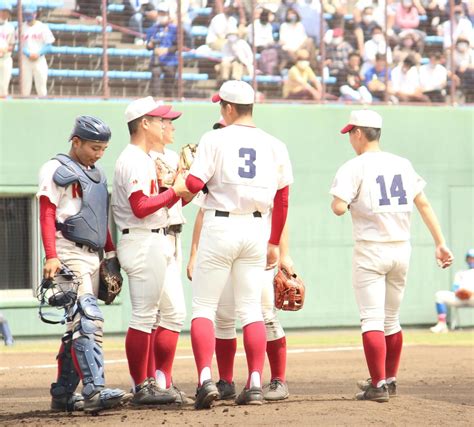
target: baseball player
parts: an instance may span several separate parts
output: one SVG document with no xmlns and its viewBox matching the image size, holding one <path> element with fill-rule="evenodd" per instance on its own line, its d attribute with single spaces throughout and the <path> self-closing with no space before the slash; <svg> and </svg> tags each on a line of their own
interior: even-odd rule
<svg viewBox="0 0 474 427">
<path fill-rule="evenodd" d="M 172 386 L 175 390 L 177 398 L 176 403 L 185 403 L 185 394 L 177 390 L 172 381 L 172 367 L 178 338 L 183 326 L 186 315 L 186 310 L 181 275 L 182 253 L 180 236 L 185 219 L 182 210 L 183 203 L 181 199 L 168 209 L 168 224 L 166 232 L 166 236 L 172 255 L 166 271 L 164 288 L 157 311 L 156 321 L 151 332 L 154 345 L 150 346 L 148 361 L 148 378 L 154 378 L 160 389 L 167 389 Z M 179 163 L 179 156 L 176 152 L 165 147 L 174 142 L 174 129 L 173 121 L 180 117 L 181 113 L 173 112 L 172 118 L 162 118 L 163 130 L 163 138 L 158 140 L 149 154 L 156 163 L 158 183 L 161 191 L 166 191 L 167 187 L 161 187 L 160 183 L 166 186 L 165 179 L 160 179 L 161 175 L 169 172 L 160 170 L 165 165 L 168 171 L 172 171 L 172 181 L 178 171 Z"/>
<path fill-rule="evenodd" d="M 396 379 L 402 348 L 402 332 L 399 320 L 399 310 L 404 291 L 411 250 L 410 241 L 410 220 L 413 204 L 417 207 L 435 242 L 435 256 L 442 269 L 452 264 L 453 257 L 446 245 L 438 220 L 423 190 L 426 184 L 407 159 L 381 151 L 379 143 L 383 118 L 373 110 L 358 110 L 351 113 L 349 123 L 340 132 L 349 134 L 350 142 L 357 156 L 340 167 L 335 177 L 330 192 L 333 196 L 332 209 L 336 215 L 341 216 L 350 209 L 353 225 L 353 235 L 355 242 L 353 254 L 353 286 L 360 314 L 364 351 L 371 379 L 357 384 L 363 391 L 356 395 L 356 399 L 387 402 L 390 396 L 396 396 Z"/>
<path fill-rule="evenodd" d="M 469 268 L 465 270 L 457 272 L 455 276 L 452 291 L 445 291 L 441 290 L 435 293 L 437 316 L 438 314 L 438 323 L 434 326 L 430 328 L 431 332 L 436 333 L 447 333 L 448 329 L 446 321 L 447 313 L 447 306 L 452 307 L 474 307 L 474 248 L 468 250 L 465 258 Z"/>
<path fill-rule="evenodd" d="M 235 401 L 239 404 L 261 404 L 263 400 L 262 373 L 265 355 L 266 339 L 261 304 L 264 268 L 274 268 L 278 262 L 278 246 L 287 215 L 289 186 L 293 180 L 291 166 L 286 146 L 282 142 L 256 127 L 253 122 L 252 115 L 255 93 L 250 85 L 241 81 L 226 81 L 213 98 L 213 102 L 220 102 L 221 113 L 228 126 L 222 129 L 208 132 L 201 138 L 195 158 L 186 181 L 186 186 L 193 195 L 207 186 L 208 192 L 203 202 L 204 215 L 203 223 L 192 282 L 193 292 L 193 309 L 191 329 L 191 338 L 198 376 L 195 409 L 209 408 L 219 395 L 218 390 L 211 378 L 211 363 L 215 347 L 214 324 L 219 301 L 228 280 L 232 283 L 236 312 L 241 321 L 248 367 L 248 377 L 245 387 Z M 265 218 L 273 203 L 272 230 L 267 249 L 267 258 L 265 262 L 266 233 Z"/>
<path fill-rule="evenodd" d="M 12 11 L 11 4 L 5 0 L 1 0 L 0 3 L 0 97 L 4 97 L 8 95 L 8 90 L 11 77 L 13 64 L 12 59 L 12 53 L 15 43 L 15 27 L 9 22 L 11 11 Z"/>
<path fill-rule="evenodd" d="M 155 345 L 156 367 L 159 371 L 160 384 L 169 386 L 171 379 L 171 368 L 182 318 L 182 314 L 173 311 L 175 307 L 168 297 L 162 298 L 166 283 L 166 277 L 170 264 L 175 262 L 174 253 L 167 237 L 168 217 L 168 210 L 178 201 L 180 196 L 187 194 L 183 176 L 178 173 L 172 187 L 163 192 L 159 190 L 154 162 L 149 153 L 163 138 L 164 125 L 162 120 L 178 118 L 180 113 L 171 111 L 171 106 L 165 106 L 154 101 L 151 96 L 134 101 L 128 105 L 125 114 L 130 135 L 130 143 L 123 151 L 116 162 L 112 196 L 112 209 L 115 221 L 122 234 L 118 247 L 118 256 L 122 267 L 128 275 L 132 312 L 125 344 L 130 374 L 133 382 L 134 396 L 131 403 L 141 404 L 174 403 L 177 398 L 175 389 L 171 387 L 164 389 L 158 386 L 153 378 L 148 378 L 148 359 L 150 346 Z M 160 323 L 164 330 L 157 331 L 153 342 L 152 331 L 156 322 L 157 308 L 164 316 Z"/>
<path fill-rule="evenodd" d="M 104 367 L 104 358 L 102 346 L 104 318 L 97 302 L 99 283 L 99 251 L 104 250 L 107 258 L 115 256 L 115 248 L 108 229 L 108 197 L 106 177 L 96 163 L 103 155 L 111 137 L 110 128 L 100 119 L 90 116 L 79 116 L 76 120 L 70 139 L 71 147 L 68 155 L 60 154 L 43 165 L 39 174 L 39 190 L 37 194 L 40 206 L 40 226 L 46 258 L 43 270 L 43 278 L 53 278 L 64 263 L 81 278 L 75 310 L 64 334 L 58 356 L 58 376 L 56 382 L 51 385 L 52 409 L 56 411 L 70 411 L 82 409 L 91 413 L 117 406 L 130 397 L 122 390 L 105 388 Z M 83 382 L 82 397 L 74 393 L 79 381 L 79 375 Z"/>
<path fill-rule="evenodd" d="M 14 340 L 7 320 L 5 316 L 0 312 L 0 335 L 2 335 L 4 342 L 6 346 L 10 346 L 14 344 Z"/>
<path fill-rule="evenodd" d="M 23 55 L 23 94 L 28 97 L 31 93 L 32 85 L 34 79 L 36 92 L 38 96 L 43 97 L 47 96 L 47 88 L 48 66 L 45 56 L 55 39 L 47 24 L 43 23 L 36 19 L 37 15 L 37 6 L 34 4 L 28 4 L 23 7 L 23 17 L 25 21 L 22 27 Z"/>
<path fill-rule="evenodd" d="M 271 371 L 271 382 L 263 387 L 264 399 L 270 401 L 283 400 L 289 397 L 288 387 L 285 380 L 286 374 L 286 339 L 284 331 L 277 316 L 273 298 L 273 271 L 266 271 L 262 295 L 262 313 L 265 323 L 267 343 L 266 349 Z M 233 373 L 234 361 L 237 345 L 235 325 L 235 312 L 232 283 L 228 280 L 220 300 L 216 317 L 215 331 L 216 339 L 216 358 L 219 374 L 219 380 L 216 384 L 220 400 L 230 400 L 236 397 L 235 385 L 233 381 Z M 187 268 L 187 277 L 191 280 L 196 257 L 203 220 L 204 210 L 200 209 L 196 216 L 193 232 L 190 257 Z M 287 224 L 285 224 L 280 241 L 280 268 L 286 268 L 291 274 L 293 271 L 293 263 L 289 255 L 288 236 Z M 226 126 L 222 116 L 219 120 L 213 125 L 213 129 L 220 129 Z M 197 198 L 196 203 L 200 206 L 202 198 Z"/>
</svg>

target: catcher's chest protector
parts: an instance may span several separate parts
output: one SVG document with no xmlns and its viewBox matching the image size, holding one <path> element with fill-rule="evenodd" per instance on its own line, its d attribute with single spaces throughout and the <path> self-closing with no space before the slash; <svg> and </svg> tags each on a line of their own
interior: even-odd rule
<svg viewBox="0 0 474 427">
<path fill-rule="evenodd" d="M 108 223 L 108 195 L 106 178 L 102 171 L 97 166 L 90 170 L 85 170 L 68 156 L 59 153 L 54 159 L 59 160 L 62 164 L 55 172 L 53 176 L 53 180 L 58 186 L 65 187 L 75 182 L 80 184 L 82 191 L 82 203 L 80 211 L 76 214 L 66 219 L 63 224 L 59 224 L 59 228 L 66 239 L 79 243 L 84 244 L 97 251 L 103 248 L 106 242 Z"/>
</svg>

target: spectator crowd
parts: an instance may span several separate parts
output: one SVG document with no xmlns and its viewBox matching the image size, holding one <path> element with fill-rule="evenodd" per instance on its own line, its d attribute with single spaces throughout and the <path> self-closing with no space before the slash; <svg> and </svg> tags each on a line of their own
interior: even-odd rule
<svg viewBox="0 0 474 427">
<path fill-rule="evenodd" d="M 467 0 L 454 0 L 452 12 L 448 0 L 257 0 L 255 12 L 250 0 L 181 0 L 181 20 L 184 30 L 184 47 L 200 55 L 198 66 L 219 84 L 228 79 L 251 79 L 255 76 L 276 77 L 260 81 L 281 88 L 279 98 L 303 100 L 336 100 L 365 103 L 381 101 L 398 102 L 446 103 L 452 81 L 456 85 L 455 102 L 474 103 L 474 12 L 472 3 Z M 176 0 L 116 0 L 123 1 L 125 22 L 134 36 L 134 45 L 153 51 L 150 62 L 151 80 L 150 91 L 153 96 L 176 97 L 176 75 L 178 68 L 178 21 Z M 34 79 L 38 95 L 45 96 L 46 53 L 54 38 L 46 35 L 37 54 L 24 49 L 25 62 L 28 66 L 27 93 Z M 11 69 L 11 57 L 14 40 L 9 22 L 11 9 L 1 8 L 6 0 L 0 0 L 0 71 Z M 83 0 L 76 5 L 82 13 L 92 0 Z M 4 96 L 9 83 L 3 78 L 0 90 L 0 96 Z M 205 29 L 197 34 L 195 28 Z M 203 15 L 202 10 L 212 11 Z"/>
</svg>

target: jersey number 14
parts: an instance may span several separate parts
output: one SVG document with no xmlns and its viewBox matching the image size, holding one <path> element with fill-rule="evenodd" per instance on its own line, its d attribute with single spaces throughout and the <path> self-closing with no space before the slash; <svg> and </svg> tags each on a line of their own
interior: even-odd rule
<svg viewBox="0 0 474 427">
<path fill-rule="evenodd" d="M 408 201 L 406 196 L 407 194 L 403 186 L 402 175 L 398 174 L 394 176 L 390 188 L 390 198 L 398 198 L 398 205 L 407 205 Z M 387 206 L 391 205 L 391 199 L 388 197 L 386 184 L 385 182 L 385 178 L 383 175 L 379 175 L 376 179 L 377 184 L 379 184 L 381 197 L 379 200 L 379 206 Z"/>
</svg>

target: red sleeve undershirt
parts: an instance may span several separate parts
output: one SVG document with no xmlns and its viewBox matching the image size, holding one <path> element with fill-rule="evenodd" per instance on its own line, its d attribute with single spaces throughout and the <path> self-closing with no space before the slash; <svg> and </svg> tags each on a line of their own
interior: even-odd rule
<svg viewBox="0 0 474 427">
<path fill-rule="evenodd" d="M 274 205 L 272 215 L 272 222 L 271 233 L 269 241 L 270 243 L 275 245 L 279 245 L 282 232 L 286 221 L 288 209 L 289 187 L 287 186 L 276 192 L 274 199 Z"/>
<path fill-rule="evenodd" d="M 146 196 L 142 191 L 138 191 L 131 194 L 129 198 L 129 201 L 133 212 L 136 217 L 141 219 L 151 214 L 164 207 L 172 207 L 179 199 L 172 187 L 164 192 L 152 197 Z"/>
<path fill-rule="evenodd" d="M 205 184 L 202 180 L 190 174 L 189 174 L 185 181 L 186 186 L 191 193 L 195 194 L 197 193 L 204 188 Z"/>
<path fill-rule="evenodd" d="M 41 232 L 46 259 L 57 258 L 56 245 L 56 206 L 51 202 L 47 196 L 40 196 L 40 220 Z M 107 231 L 107 237 L 104 249 L 105 252 L 116 251 L 109 228 Z"/>
<path fill-rule="evenodd" d="M 57 258 L 56 245 L 56 235 L 55 237 L 56 229 L 56 206 L 51 202 L 47 196 L 40 196 L 40 223 L 42 239 L 46 257 L 46 259 Z"/>
</svg>

